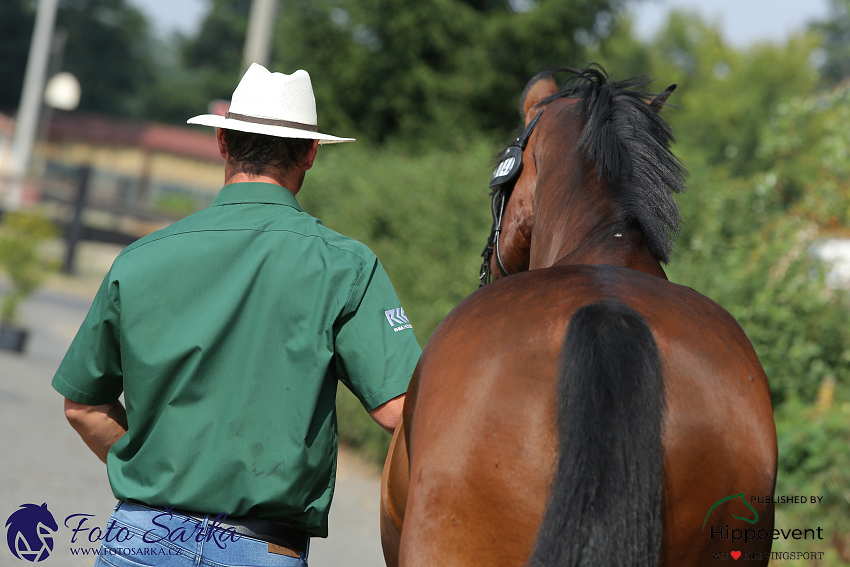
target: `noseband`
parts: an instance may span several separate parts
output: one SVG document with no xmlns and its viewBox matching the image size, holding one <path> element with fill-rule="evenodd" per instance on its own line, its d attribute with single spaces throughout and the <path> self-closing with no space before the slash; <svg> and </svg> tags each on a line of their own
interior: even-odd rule
<svg viewBox="0 0 850 567">
<path fill-rule="evenodd" d="M 499 249 L 499 238 L 502 228 L 502 223 L 504 211 L 523 167 L 522 156 L 529 139 L 543 112 L 542 109 L 527 126 L 520 137 L 509 147 L 502 154 L 491 178 L 489 186 L 492 190 L 491 210 L 493 217 L 493 222 L 487 243 L 481 255 L 483 259 L 479 277 L 479 288 L 491 282 L 490 262 L 495 251 L 498 268 L 503 276 L 511 275 L 502 262 Z"/>
</svg>

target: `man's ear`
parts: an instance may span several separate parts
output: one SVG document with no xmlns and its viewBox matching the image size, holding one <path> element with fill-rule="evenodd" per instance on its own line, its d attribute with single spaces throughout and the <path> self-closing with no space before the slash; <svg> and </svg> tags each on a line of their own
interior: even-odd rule
<svg viewBox="0 0 850 567">
<path fill-rule="evenodd" d="M 319 140 L 313 140 L 312 146 L 310 148 L 306 153 L 300 165 L 303 165 L 304 169 L 307 170 L 311 168 L 316 157 L 317 153 L 318 144 Z"/>
<path fill-rule="evenodd" d="M 218 146 L 219 151 L 222 158 L 226 161 L 228 158 L 226 143 L 225 144 L 224 130 L 221 128 L 216 128 L 216 134 Z"/>
</svg>

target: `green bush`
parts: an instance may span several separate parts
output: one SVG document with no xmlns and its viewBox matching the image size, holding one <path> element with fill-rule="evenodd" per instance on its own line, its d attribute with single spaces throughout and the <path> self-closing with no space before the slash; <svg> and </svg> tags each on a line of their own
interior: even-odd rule
<svg viewBox="0 0 850 567">
<path fill-rule="evenodd" d="M 55 264 L 48 260 L 42 252 L 42 246 L 47 240 L 56 236 L 58 232 L 53 223 L 41 214 L 34 212 L 10 212 L 3 215 L 0 231 L 0 267 L 7 276 L 11 286 L 0 303 L 0 321 L 12 323 L 17 320 L 19 306 L 43 281 L 51 270 L 55 269 Z"/>
<path fill-rule="evenodd" d="M 438 150 L 417 154 L 386 146 L 379 149 L 362 146 L 320 148 L 315 166 L 308 174 L 298 199 L 305 211 L 318 217 L 330 228 L 367 244 L 386 268 L 421 345 L 425 345 L 432 332 L 449 311 L 470 293 L 476 290 L 481 251 L 486 242 L 491 222 L 488 185 L 496 146 L 480 143 L 462 153 Z"/>
<path fill-rule="evenodd" d="M 776 417 L 779 442 L 779 471 L 776 495 L 796 495 L 821 496 L 822 500 L 817 504 L 797 505 L 777 505 L 776 526 L 783 528 L 821 528 L 825 541 L 807 542 L 804 550 L 796 541 L 777 540 L 774 551 L 824 551 L 826 556 L 817 564 L 826 567 L 836 567 L 850 563 L 850 548 L 848 544 L 848 519 L 850 515 L 850 414 L 850 401 L 835 401 L 835 397 L 847 400 L 847 389 L 836 397 L 835 380 L 829 377 L 823 381 L 818 401 L 814 404 L 806 404 L 798 400 L 790 400 L 777 409 Z"/>
<path fill-rule="evenodd" d="M 193 213 L 199 209 L 197 202 L 191 195 L 179 193 L 162 194 L 156 201 L 154 205 L 155 212 L 168 216 L 168 217 L 181 218 Z"/>
</svg>

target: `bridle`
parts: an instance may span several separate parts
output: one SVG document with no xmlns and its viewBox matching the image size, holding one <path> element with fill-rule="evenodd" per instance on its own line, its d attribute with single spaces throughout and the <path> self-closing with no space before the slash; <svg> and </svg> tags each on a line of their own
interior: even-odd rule
<svg viewBox="0 0 850 567">
<path fill-rule="evenodd" d="M 494 252 L 498 267 L 503 277 L 510 274 L 502 262 L 499 249 L 499 237 L 502 230 L 502 223 L 504 211 L 523 167 L 522 158 L 523 152 L 533 131 L 543 112 L 542 109 L 535 117 L 511 146 L 507 148 L 501 156 L 491 178 L 489 186 L 492 190 L 491 210 L 493 217 L 493 222 L 487 243 L 481 255 L 483 259 L 479 277 L 479 288 L 491 282 L 490 262 Z"/>
</svg>

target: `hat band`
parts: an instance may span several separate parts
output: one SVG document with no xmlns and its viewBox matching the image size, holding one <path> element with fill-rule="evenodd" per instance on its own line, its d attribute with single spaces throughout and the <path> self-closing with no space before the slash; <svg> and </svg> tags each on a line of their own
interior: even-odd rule
<svg viewBox="0 0 850 567">
<path fill-rule="evenodd" d="M 233 119 L 253 123 L 265 125 L 279 126 L 314 132 L 318 132 L 318 126 L 307 124 L 283 120 L 261 118 L 230 112 L 225 112 L 225 119 Z"/>
</svg>

